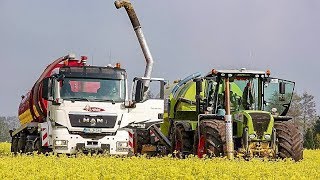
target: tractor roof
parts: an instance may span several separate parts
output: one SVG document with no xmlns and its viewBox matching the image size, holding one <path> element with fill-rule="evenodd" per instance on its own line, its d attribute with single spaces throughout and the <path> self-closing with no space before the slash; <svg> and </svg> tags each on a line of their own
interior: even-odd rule
<svg viewBox="0 0 320 180">
<path fill-rule="evenodd" d="M 265 75 L 266 73 L 265 71 L 249 70 L 244 69 L 246 68 L 242 68 L 240 69 L 220 70 L 216 70 L 214 69 L 210 72 L 209 72 L 207 76 L 211 76 L 213 74 L 246 74 L 250 75 L 248 74 L 259 75 Z"/>
</svg>

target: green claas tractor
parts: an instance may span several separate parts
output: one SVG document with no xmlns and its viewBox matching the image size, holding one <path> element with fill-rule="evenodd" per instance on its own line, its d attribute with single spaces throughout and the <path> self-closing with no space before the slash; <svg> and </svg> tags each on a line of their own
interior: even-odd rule
<svg viewBox="0 0 320 180">
<path fill-rule="evenodd" d="M 200 73 L 196 73 L 168 87 L 167 92 L 169 92 L 164 123 L 161 124 L 161 131 L 171 141 L 171 152 L 179 156 L 185 156 L 190 154 L 194 154 L 200 157 L 206 156 L 215 157 L 227 156 L 232 159 L 235 156 L 248 159 L 256 157 L 267 158 L 291 158 L 297 161 L 301 160 L 303 156 L 303 137 L 297 125 L 286 115 L 289 109 L 295 84 L 295 82 L 269 77 L 270 72 L 247 70 L 243 68 L 239 70 L 213 70 L 205 76 L 201 77 Z"/>
</svg>

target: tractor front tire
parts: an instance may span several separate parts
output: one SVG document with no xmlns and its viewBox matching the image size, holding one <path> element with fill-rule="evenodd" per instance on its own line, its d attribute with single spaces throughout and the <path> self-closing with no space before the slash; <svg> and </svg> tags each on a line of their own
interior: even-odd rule
<svg viewBox="0 0 320 180">
<path fill-rule="evenodd" d="M 202 158 L 204 154 L 205 154 L 210 157 L 220 157 L 224 156 L 225 152 L 226 144 L 226 137 L 225 122 L 220 120 L 216 120 L 212 119 L 214 120 L 205 120 L 201 121 L 195 133 L 194 138 L 194 154 L 201 158 Z"/>
<path fill-rule="evenodd" d="M 277 136 L 278 144 L 278 156 L 281 158 L 291 158 L 296 161 L 302 160 L 303 158 L 303 138 L 302 134 L 297 125 L 296 125 L 291 121 L 286 121 L 282 122 L 275 122 L 276 136 Z"/>
</svg>

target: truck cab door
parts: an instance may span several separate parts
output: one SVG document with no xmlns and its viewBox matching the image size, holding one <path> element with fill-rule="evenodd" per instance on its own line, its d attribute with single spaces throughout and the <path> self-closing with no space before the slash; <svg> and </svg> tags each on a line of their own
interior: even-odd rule
<svg viewBox="0 0 320 180">
<path fill-rule="evenodd" d="M 271 112 L 272 108 L 276 108 L 277 110 L 277 114 L 281 116 L 285 116 L 287 113 L 289 109 L 291 102 L 294 90 L 295 84 L 296 83 L 291 81 L 275 78 L 270 78 L 270 77 L 265 79 L 264 84 L 264 94 L 263 98 L 264 110 L 267 111 Z"/>
<path fill-rule="evenodd" d="M 163 79 L 157 78 L 153 78 L 149 79 L 145 78 L 135 78 L 133 85 L 132 96 L 131 98 L 134 106 L 128 109 L 127 122 L 122 122 L 120 126 L 124 127 L 142 129 L 147 129 L 151 125 L 156 123 L 160 123 L 163 121 L 164 105 L 164 86 L 165 84 Z M 146 80 L 149 81 L 149 88 L 146 88 L 145 84 Z"/>
</svg>

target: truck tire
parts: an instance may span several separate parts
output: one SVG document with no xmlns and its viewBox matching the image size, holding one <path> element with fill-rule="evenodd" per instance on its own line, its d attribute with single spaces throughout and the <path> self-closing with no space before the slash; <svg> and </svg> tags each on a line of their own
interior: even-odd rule
<svg viewBox="0 0 320 180">
<path fill-rule="evenodd" d="M 18 152 L 18 139 L 19 141 L 18 137 L 12 137 L 11 150 L 11 152 L 16 153 Z"/>
<path fill-rule="evenodd" d="M 200 158 L 202 158 L 205 154 L 210 157 L 220 157 L 224 156 L 225 152 L 226 140 L 225 122 L 220 120 L 216 120 L 212 119 L 214 120 L 207 120 L 201 121 L 195 133 L 194 138 L 194 154 L 198 156 Z"/>
<path fill-rule="evenodd" d="M 142 150 L 142 146 L 144 145 L 151 144 L 151 141 L 150 134 L 149 130 L 136 130 L 137 136 L 136 134 L 137 140 L 137 153 L 140 154 L 141 154 Z"/>
<path fill-rule="evenodd" d="M 47 148 L 49 147 L 44 147 L 43 148 L 42 143 L 40 139 L 41 138 L 37 138 L 35 142 L 34 143 L 34 151 L 35 151 L 39 154 L 47 154 L 53 151 L 51 150 L 53 149 Z"/>
<path fill-rule="evenodd" d="M 175 153 L 177 157 L 182 158 L 192 153 L 193 147 L 193 138 L 191 132 L 185 130 L 184 126 L 182 124 L 178 124 L 175 126 L 174 133 L 172 139 L 172 152 L 174 155 Z"/>
<path fill-rule="evenodd" d="M 25 152 L 28 153 L 33 153 L 34 150 L 33 145 L 33 141 L 27 141 L 25 147 Z"/>
<path fill-rule="evenodd" d="M 291 158 L 296 161 L 302 160 L 303 158 L 303 138 L 302 134 L 297 125 L 296 125 L 291 121 L 286 121 L 282 122 L 275 122 L 276 136 L 277 136 L 278 144 L 278 156 L 281 158 Z"/>
<path fill-rule="evenodd" d="M 21 134 L 19 139 L 18 142 L 18 152 L 23 153 L 25 153 L 26 140 L 26 136 L 23 134 Z"/>
<path fill-rule="evenodd" d="M 38 154 L 42 153 L 41 150 L 41 143 L 39 139 L 39 138 L 35 141 L 34 146 L 34 151 L 37 151 Z"/>
</svg>

